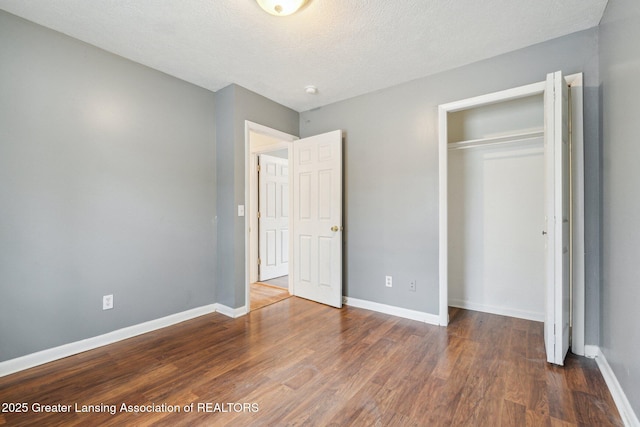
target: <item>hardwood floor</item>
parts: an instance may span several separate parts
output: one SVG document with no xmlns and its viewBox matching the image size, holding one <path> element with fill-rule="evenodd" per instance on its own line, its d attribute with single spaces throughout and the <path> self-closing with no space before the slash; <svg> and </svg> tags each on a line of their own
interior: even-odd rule
<svg viewBox="0 0 640 427">
<path fill-rule="evenodd" d="M 265 283 L 258 282 L 250 284 L 250 309 L 253 310 L 264 307 L 290 297 L 288 290 L 277 286 L 273 286 Z"/>
<path fill-rule="evenodd" d="M 520 426 L 623 425 L 595 361 L 570 355 L 564 369 L 546 364 L 540 323 L 452 308 L 450 327 L 443 328 L 348 306 L 340 310 L 293 297 L 233 320 L 216 313 L 5 377 L 0 378 L 0 402 L 25 402 L 29 413 L 0 413 L 0 425 L 137 425 L 284 426 L 289 425 L 334 426 Z M 72 413 L 33 412 L 34 404 L 71 405 Z M 156 405 L 160 412 L 136 413 L 121 411 L 123 405 Z M 105 408 L 105 413 L 76 413 L 74 404 Z M 169 405 L 176 405 L 181 412 L 167 413 Z"/>
<path fill-rule="evenodd" d="M 269 285 L 273 285 L 279 287 L 288 289 L 289 285 L 289 276 L 281 276 L 272 279 L 259 281 L 261 282 L 259 283 L 264 283 Z"/>
</svg>

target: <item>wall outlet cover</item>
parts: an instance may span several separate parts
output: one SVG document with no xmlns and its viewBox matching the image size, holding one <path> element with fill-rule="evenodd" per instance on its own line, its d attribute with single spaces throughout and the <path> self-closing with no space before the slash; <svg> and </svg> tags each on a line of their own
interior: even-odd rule
<svg viewBox="0 0 640 427">
<path fill-rule="evenodd" d="M 113 295 L 111 294 L 112 295 L 107 295 L 103 296 L 103 310 L 113 309 Z"/>
</svg>

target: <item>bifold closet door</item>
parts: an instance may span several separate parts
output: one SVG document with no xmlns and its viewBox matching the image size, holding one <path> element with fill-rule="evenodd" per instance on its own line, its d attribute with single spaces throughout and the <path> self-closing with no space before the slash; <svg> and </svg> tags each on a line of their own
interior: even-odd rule
<svg viewBox="0 0 640 427">
<path fill-rule="evenodd" d="M 544 230 L 546 241 L 546 313 L 544 328 L 546 353 L 548 362 L 562 366 L 569 347 L 570 327 L 570 239 L 570 158 L 568 88 L 561 71 L 547 75 L 547 86 L 545 90 L 545 166 L 547 179 L 545 188 L 546 216 L 546 225 Z"/>
</svg>

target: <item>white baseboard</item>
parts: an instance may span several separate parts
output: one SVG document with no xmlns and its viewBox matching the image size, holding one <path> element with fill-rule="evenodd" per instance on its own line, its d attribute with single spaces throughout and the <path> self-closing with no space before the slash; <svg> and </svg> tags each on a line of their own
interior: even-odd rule
<svg viewBox="0 0 640 427">
<path fill-rule="evenodd" d="M 167 316 L 117 330 L 101 335 L 30 354 L 13 359 L 8 360 L 0 363 L 0 377 L 70 356 L 110 344 L 139 335 L 156 330 L 217 311 L 218 304 L 211 304 Z"/>
<path fill-rule="evenodd" d="M 584 356 L 588 358 L 594 359 L 599 355 L 600 351 L 599 347 L 594 345 L 585 345 L 584 348 L 585 352 Z"/>
<path fill-rule="evenodd" d="M 427 313 L 403 308 L 364 300 L 348 297 L 343 297 L 343 302 L 347 305 L 370 310 L 404 318 L 423 322 L 434 325 L 439 325 L 439 316 L 437 315 Z"/>
<path fill-rule="evenodd" d="M 611 368 L 601 350 L 598 346 L 586 345 L 584 350 L 588 357 L 594 358 L 609 389 L 613 399 L 617 407 L 623 422 L 626 427 L 640 427 L 640 422 L 631 405 L 615 374 Z"/>
<path fill-rule="evenodd" d="M 540 322 L 544 322 L 544 313 L 539 313 L 528 311 L 510 309 L 512 308 L 499 307 L 475 303 L 464 300 L 454 299 L 449 299 L 448 305 L 454 307 L 470 310 L 477 311 L 499 315 L 518 318 Z"/>
<path fill-rule="evenodd" d="M 248 313 L 246 306 L 244 306 L 237 308 L 231 308 L 225 305 L 218 303 L 215 304 L 216 309 L 215 311 L 228 317 L 235 318 L 245 315 Z"/>
</svg>

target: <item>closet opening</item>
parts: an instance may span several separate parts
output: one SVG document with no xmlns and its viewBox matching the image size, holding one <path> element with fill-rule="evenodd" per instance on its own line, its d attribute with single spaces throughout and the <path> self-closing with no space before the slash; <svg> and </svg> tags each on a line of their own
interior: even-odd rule
<svg viewBox="0 0 640 427">
<path fill-rule="evenodd" d="M 549 73 L 545 81 L 450 103 L 439 106 L 440 204 L 439 273 L 440 279 L 440 325 L 448 325 L 448 307 L 451 306 L 544 322 L 548 361 L 561 365 L 571 337 L 573 353 L 584 354 L 584 171 L 582 119 L 582 74 L 563 77 L 561 72 Z M 573 330 L 568 329 L 573 319 Z"/>
<path fill-rule="evenodd" d="M 449 242 L 448 246 L 449 306 L 544 322 L 545 314 L 545 241 L 541 235 L 544 225 L 544 196 L 545 186 L 544 163 L 544 105 L 542 93 L 531 96 L 450 113 L 448 123 L 448 164 Z"/>
</svg>

